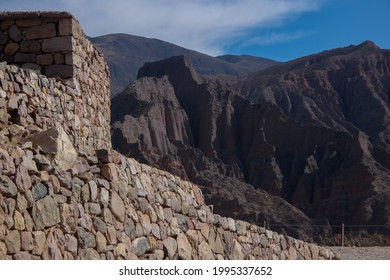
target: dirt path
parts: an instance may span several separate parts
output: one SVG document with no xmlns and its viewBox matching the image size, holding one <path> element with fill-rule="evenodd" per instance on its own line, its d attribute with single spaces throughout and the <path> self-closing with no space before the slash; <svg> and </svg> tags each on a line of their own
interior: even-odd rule
<svg viewBox="0 0 390 280">
<path fill-rule="evenodd" d="M 328 249 L 333 251 L 334 252 L 339 255 L 341 260 L 390 260 L 390 247 L 327 247 Z"/>
</svg>

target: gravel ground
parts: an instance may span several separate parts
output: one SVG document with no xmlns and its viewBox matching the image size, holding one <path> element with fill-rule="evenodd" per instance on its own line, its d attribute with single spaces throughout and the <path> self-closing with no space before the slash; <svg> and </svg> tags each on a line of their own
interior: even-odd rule
<svg viewBox="0 0 390 280">
<path fill-rule="evenodd" d="M 327 248 L 335 253 L 339 256 L 341 260 L 390 260 L 390 247 L 325 247 Z"/>
</svg>

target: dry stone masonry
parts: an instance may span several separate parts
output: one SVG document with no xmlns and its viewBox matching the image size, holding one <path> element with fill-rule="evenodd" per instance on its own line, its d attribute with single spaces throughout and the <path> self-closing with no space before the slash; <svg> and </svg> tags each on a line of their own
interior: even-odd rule
<svg viewBox="0 0 390 280">
<path fill-rule="evenodd" d="M 201 191 L 198 187 L 168 173 L 137 162 L 133 159 L 124 157 L 111 149 L 109 123 L 109 81 L 107 67 L 99 53 L 84 36 L 76 20 L 68 13 L 4 13 L 0 15 L 2 56 L 9 61 L 0 63 L 0 259 L 221 259 L 332 259 L 337 257 L 329 250 L 282 235 L 245 222 L 223 217 L 213 212 L 211 207 L 205 205 Z M 54 72 L 63 78 L 50 77 Z M 63 44 L 67 49 L 58 48 Z"/>
<path fill-rule="evenodd" d="M 0 13 L 0 60 L 9 63 L 0 65 L 3 74 L 0 78 L 4 92 L 10 92 L 7 111 L 12 119 L 15 114 L 19 119 L 15 124 L 22 125 L 36 125 L 43 129 L 51 128 L 55 123 L 60 123 L 80 153 L 87 154 L 94 154 L 93 148 L 111 148 L 109 117 L 110 112 L 109 79 L 109 71 L 104 59 L 98 50 L 87 40 L 79 23 L 71 14 L 64 12 L 15 12 L 13 13 Z M 6 117 L 3 107 L 0 112 L 3 123 Z M 22 68 L 33 69 L 33 73 Z M 46 77 L 57 77 L 50 80 Z"/>
</svg>

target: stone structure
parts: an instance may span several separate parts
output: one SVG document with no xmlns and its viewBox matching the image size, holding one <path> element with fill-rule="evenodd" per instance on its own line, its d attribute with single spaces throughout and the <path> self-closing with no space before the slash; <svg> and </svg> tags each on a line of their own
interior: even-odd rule
<svg viewBox="0 0 390 280">
<path fill-rule="evenodd" d="M 4 90 L 10 92 L 9 98 L 12 102 L 8 105 L 8 112 L 12 117 L 17 111 L 25 111 L 19 115 L 18 125 L 34 124 L 43 129 L 51 127 L 55 122 L 59 122 L 81 153 L 86 154 L 93 154 L 91 147 L 98 148 L 111 148 L 109 117 L 110 113 L 109 78 L 109 71 L 104 59 L 97 49 L 86 38 L 78 22 L 71 14 L 64 12 L 40 12 L 22 13 L 0 13 L 0 60 L 13 64 L 7 68 L 2 63 L 2 85 Z M 14 65 L 35 70 L 34 72 L 22 70 Z M 58 79 L 49 79 L 45 77 L 56 77 Z M 47 76 L 38 76 L 39 72 Z M 3 107 L 3 123 L 5 117 Z"/>
<path fill-rule="evenodd" d="M 92 47 L 82 58 L 86 64 L 79 69 L 77 65 L 81 62 L 74 56 L 72 77 L 65 81 L 47 77 L 4 62 L 0 66 L 0 259 L 332 259 L 336 256 L 329 250 L 269 231 L 255 225 L 214 214 L 209 206 L 205 205 L 201 191 L 198 187 L 166 172 L 144 165 L 111 150 L 109 140 L 109 103 L 101 103 L 109 99 L 107 72 L 101 82 L 93 73 L 94 61 L 104 61 Z M 32 25 L 47 18 L 62 20 L 64 14 L 44 14 L 37 14 L 36 19 L 30 17 L 28 22 Z M 7 24 L 21 28 L 21 23 L 3 13 L 1 25 L 6 31 Z M 84 37 L 78 37 L 73 46 L 73 52 L 90 45 Z M 9 36 L 4 31 L 1 36 Z M 92 54 L 95 59 L 88 60 Z"/>
</svg>

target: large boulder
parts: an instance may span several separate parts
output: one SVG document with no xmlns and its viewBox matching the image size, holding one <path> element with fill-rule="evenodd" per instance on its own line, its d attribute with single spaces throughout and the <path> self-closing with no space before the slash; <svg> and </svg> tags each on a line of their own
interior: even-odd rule
<svg viewBox="0 0 390 280">
<path fill-rule="evenodd" d="M 54 165 L 64 170 L 72 168 L 77 158 L 77 153 L 73 146 L 73 145 L 68 136 L 64 130 L 60 125 L 56 125 L 56 126 L 45 131 L 37 132 L 27 139 L 32 142 L 35 147 L 39 147 L 46 153 L 52 156 L 52 160 Z"/>
</svg>

